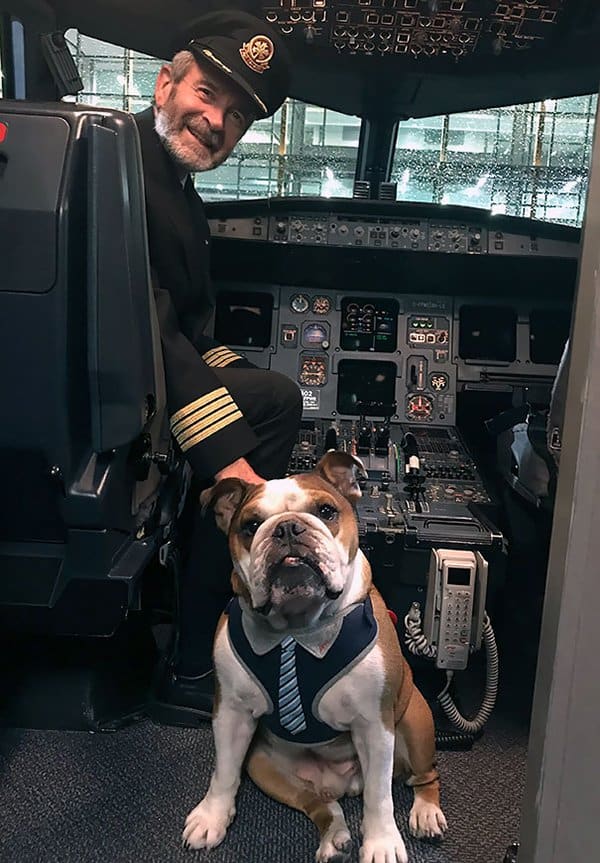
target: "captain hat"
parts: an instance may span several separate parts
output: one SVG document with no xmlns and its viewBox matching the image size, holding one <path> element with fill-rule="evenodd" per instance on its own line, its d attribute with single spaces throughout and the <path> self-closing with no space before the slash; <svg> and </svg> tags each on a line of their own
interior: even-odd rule
<svg viewBox="0 0 600 863">
<path fill-rule="evenodd" d="M 290 57 L 281 37 L 263 20 L 239 10 L 210 13 L 189 22 L 181 32 L 176 44 L 174 53 L 180 50 L 189 50 L 198 61 L 211 64 L 231 79 L 248 94 L 258 110 L 259 117 L 266 117 L 275 113 L 288 95 L 291 67 Z"/>
</svg>

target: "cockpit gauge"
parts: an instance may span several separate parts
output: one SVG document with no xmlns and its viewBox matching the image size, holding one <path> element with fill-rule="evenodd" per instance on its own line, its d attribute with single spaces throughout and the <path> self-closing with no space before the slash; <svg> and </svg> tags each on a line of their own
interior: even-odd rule
<svg viewBox="0 0 600 863">
<path fill-rule="evenodd" d="M 302 334 L 302 344 L 307 347 L 319 346 L 323 346 L 327 347 L 329 342 L 328 325 L 314 322 L 311 322 L 304 326 Z"/>
<path fill-rule="evenodd" d="M 379 297 L 368 301 L 363 298 L 344 297 L 341 302 L 341 321 L 340 348 L 345 351 L 393 352 L 396 348 L 399 307 L 398 301 Z"/>
<path fill-rule="evenodd" d="M 449 383 L 448 375 L 442 372 L 436 373 L 431 373 L 429 381 L 431 387 L 434 391 L 439 392 L 445 391 L 448 387 Z"/>
<path fill-rule="evenodd" d="M 418 421 L 425 420 L 429 418 L 432 415 L 434 406 L 431 398 L 427 396 L 418 394 L 410 397 L 407 402 L 407 415 L 410 419 Z"/>
<path fill-rule="evenodd" d="M 324 315 L 328 314 L 331 310 L 331 301 L 329 297 L 325 296 L 318 296 L 314 298 L 312 304 L 312 310 L 314 314 L 320 315 Z"/>
<path fill-rule="evenodd" d="M 327 382 L 327 360 L 325 357 L 310 355 L 305 355 L 300 357 L 300 367 L 298 377 L 298 381 L 301 385 L 308 386 L 324 386 Z"/>
<path fill-rule="evenodd" d="M 309 309 L 310 305 L 309 299 L 306 295 L 302 294 L 295 294 L 291 299 L 290 306 L 293 312 L 300 313 L 305 313 Z"/>
</svg>

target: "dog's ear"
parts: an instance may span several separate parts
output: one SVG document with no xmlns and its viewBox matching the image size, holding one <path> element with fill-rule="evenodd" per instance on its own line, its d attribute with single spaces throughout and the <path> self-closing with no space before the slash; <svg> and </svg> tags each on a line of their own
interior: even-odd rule
<svg viewBox="0 0 600 863">
<path fill-rule="evenodd" d="M 249 483 L 236 477 L 228 477 L 218 482 L 213 486 L 203 491 L 200 496 L 200 501 L 203 514 L 208 508 L 213 508 L 217 526 L 227 535 L 234 514 L 250 488 L 254 487 Z"/>
<path fill-rule="evenodd" d="M 320 460 L 315 468 L 315 472 L 331 484 L 346 498 L 353 504 L 362 496 L 359 480 L 367 478 L 367 472 L 361 460 L 357 457 L 341 451 L 331 451 L 326 453 Z"/>
</svg>

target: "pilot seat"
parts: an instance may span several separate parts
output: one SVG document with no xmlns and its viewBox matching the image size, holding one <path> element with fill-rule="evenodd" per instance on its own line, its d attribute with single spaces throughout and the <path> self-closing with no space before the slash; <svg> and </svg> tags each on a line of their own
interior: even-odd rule
<svg viewBox="0 0 600 863">
<path fill-rule="evenodd" d="M 187 482 L 186 469 L 174 455 L 169 432 L 160 340 L 152 295 L 146 232 L 143 176 L 137 130 L 132 118 L 123 112 L 64 103 L 37 103 L 0 100 L 0 394 L 0 637 L 7 640 L 0 682 L 0 712 L 11 724 L 38 725 L 36 703 L 41 709 L 40 726 L 97 728 L 133 713 L 143 704 L 155 658 L 151 626 L 141 612 L 144 574 L 160 552 L 164 562 Z"/>
</svg>

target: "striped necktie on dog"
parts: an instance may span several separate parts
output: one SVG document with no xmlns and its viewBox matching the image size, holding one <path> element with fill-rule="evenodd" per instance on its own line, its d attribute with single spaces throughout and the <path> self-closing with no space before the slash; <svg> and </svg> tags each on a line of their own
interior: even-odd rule
<svg viewBox="0 0 600 863">
<path fill-rule="evenodd" d="M 281 642 L 281 650 L 278 700 L 280 725 L 292 734 L 298 734 L 307 728 L 297 680 L 295 655 L 296 641 L 289 635 Z"/>
</svg>

